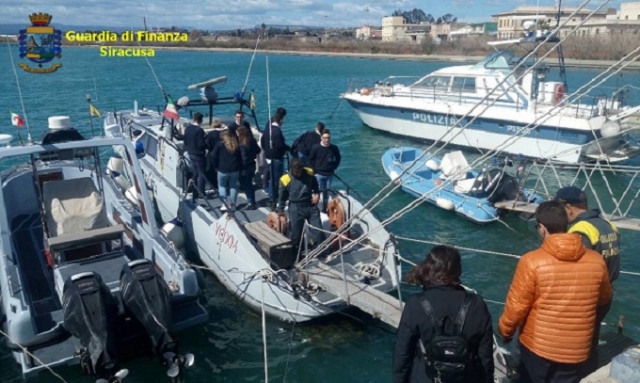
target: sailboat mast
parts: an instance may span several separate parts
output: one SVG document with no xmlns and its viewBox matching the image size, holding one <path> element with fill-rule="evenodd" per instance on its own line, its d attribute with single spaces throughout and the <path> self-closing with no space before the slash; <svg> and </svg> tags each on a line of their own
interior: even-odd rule
<svg viewBox="0 0 640 383">
<path fill-rule="evenodd" d="M 564 57 L 563 53 L 562 44 L 559 44 L 557 47 L 558 60 L 559 68 L 559 72 L 560 80 L 564 83 L 565 92 L 568 92 L 569 90 L 566 78 L 566 70 Z M 556 20 L 556 30 L 559 27 L 560 23 L 561 14 L 562 0 L 558 0 L 558 8 Z M 559 37 L 560 32 L 557 30 L 558 36 Z"/>
</svg>

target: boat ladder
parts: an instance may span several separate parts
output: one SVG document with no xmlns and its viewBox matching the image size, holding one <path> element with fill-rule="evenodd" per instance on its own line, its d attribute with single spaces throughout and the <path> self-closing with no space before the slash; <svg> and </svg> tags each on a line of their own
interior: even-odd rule
<svg viewBox="0 0 640 383">
<path fill-rule="evenodd" d="M 316 284 L 326 291 L 342 299 L 350 305 L 354 306 L 371 315 L 396 328 L 398 327 L 403 307 L 403 303 L 398 299 L 384 292 L 378 290 L 362 281 L 357 280 L 353 278 L 344 278 L 339 264 L 333 267 L 323 263 L 319 262 L 305 268 L 305 274 L 307 274 L 309 281 Z"/>
</svg>

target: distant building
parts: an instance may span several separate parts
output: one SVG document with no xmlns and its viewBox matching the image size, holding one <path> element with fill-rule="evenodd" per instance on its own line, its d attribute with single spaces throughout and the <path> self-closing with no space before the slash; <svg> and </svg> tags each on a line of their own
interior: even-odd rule
<svg viewBox="0 0 640 383">
<path fill-rule="evenodd" d="M 432 35 L 434 26 L 436 26 L 429 23 L 425 23 L 413 24 L 407 23 L 403 16 L 387 16 L 382 19 L 382 34 L 381 32 L 382 41 L 391 42 L 414 42 L 419 43 L 427 36 Z"/>
<path fill-rule="evenodd" d="M 579 37 L 612 34 L 638 34 L 640 30 L 640 2 L 622 3 L 619 11 L 612 9 L 597 12 L 587 19 L 592 10 L 584 9 L 571 16 L 577 8 L 563 8 L 560 17 L 560 25 L 564 24 L 559 33 L 560 37 L 564 37 L 574 29 L 580 27 L 572 34 Z M 494 21 L 498 22 L 498 39 L 509 39 L 520 38 L 524 36 L 523 22 L 527 20 L 537 20 L 541 30 L 550 30 L 556 26 L 557 8 L 551 7 L 521 7 L 513 11 L 505 12 L 492 16 Z"/>
<path fill-rule="evenodd" d="M 537 20 L 542 28 L 549 29 L 555 26 L 558 10 L 556 7 L 520 7 L 514 10 L 500 13 L 492 16 L 493 21 L 497 23 L 497 31 L 498 39 L 509 39 L 520 38 L 524 36 L 522 23 L 527 20 Z M 571 14 L 576 13 L 569 22 L 577 24 L 584 20 L 593 11 L 589 9 L 583 9 L 576 12 L 577 8 L 563 8 L 560 14 L 560 23 L 562 24 Z M 599 20 L 605 20 L 608 13 L 607 11 L 598 11 L 592 15 L 590 20 L 594 21 Z M 569 29 L 569 23 L 565 26 Z"/>
<path fill-rule="evenodd" d="M 355 30 L 355 39 L 366 41 L 367 40 L 382 40 L 382 29 L 379 27 L 374 27 L 369 25 L 365 25 Z"/>
<path fill-rule="evenodd" d="M 403 41 L 405 37 L 405 32 L 409 25 L 405 23 L 404 17 L 400 16 L 388 16 L 382 18 L 382 41 L 392 42 L 393 41 Z"/>
<path fill-rule="evenodd" d="M 618 20 L 640 20 L 640 2 L 632 2 L 630 3 L 622 3 L 621 5 Z"/>
<path fill-rule="evenodd" d="M 473 23 L 465 25 L 458 29 L 454 30 L 450 32 L 450 39 L 455 40 L 471 36 L 497 36 L 497 22 L 484 22 L 482 23 Z"/>
</svg>

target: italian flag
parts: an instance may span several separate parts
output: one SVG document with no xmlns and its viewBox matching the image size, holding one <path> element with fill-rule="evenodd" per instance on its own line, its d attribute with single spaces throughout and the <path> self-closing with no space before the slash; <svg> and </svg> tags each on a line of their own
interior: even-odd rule
<svg viewBox="0 0 640 383">
<path fill-rule="evenodd" d="M 24 122 L 22 118 L 19 115 L 12 112 L 10 112 L 11 116 L 11 122 L 13 126 L 21 127 L 24 126 Z"/>
<path fill-rule="evenodd" d="M 168 119 L 177 120 L 179 119 L 179 115 L 172 99 L 170 96 L 168 96 L 166 109 L 165 110 L 163 115 Z"/>
</svg>

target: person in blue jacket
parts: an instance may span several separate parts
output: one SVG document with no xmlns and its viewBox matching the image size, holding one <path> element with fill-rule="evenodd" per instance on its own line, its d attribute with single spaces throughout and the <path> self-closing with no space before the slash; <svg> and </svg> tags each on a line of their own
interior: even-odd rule
<svg viewBox="0 0 640 383">
<path fill-rule="evenodd" d="M 261 152 L 260 148 L 252 134 L 251 130 L 245 126 L 238 126 L 237 131 L 242 161 L 242 165 L 240 173 L 240 184 L 245 192 L 248 204 L 242 209 L 247 210 L 256 210 L 255 189 L 253 182 L 254 176 L 256 172 L 256 161 L 257 157 Z"/>
</svg>

